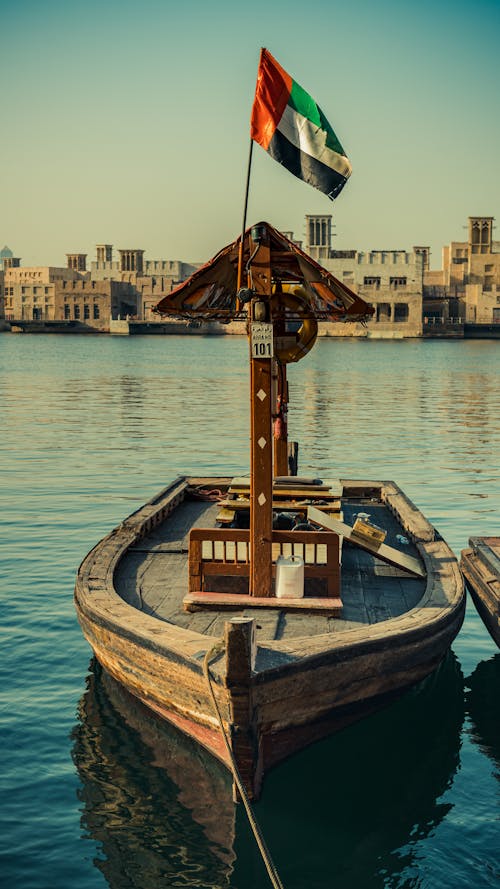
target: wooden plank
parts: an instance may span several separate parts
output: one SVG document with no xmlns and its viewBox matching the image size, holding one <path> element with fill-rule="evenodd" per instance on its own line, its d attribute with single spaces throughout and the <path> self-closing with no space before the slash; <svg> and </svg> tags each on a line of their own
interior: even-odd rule
<svg viewBox="0 0 500 889">
<path fill-rule="evenodd" d="M 342 600 L 337 597 L 304 597 L 299 599 L 268 597 L 259 597 L 250 595 L 222 593 L 207 591 L 192 591 L 185 596 L 183 602 L 184 609 L 188 611 L 200 608 L 208 608 L 212 607 L 220 609 L 250 608 L 254 607 L 263 608 L 270 608 L 304 612 L 311 612 L 320 611 L 333 615 L 339 615 L 342 609 Z"/>
<path fill-rule="evenodd" d="M 415 558 L 402 553 L 398 550 L 385 544 L 377 546 L 370 541 L 353 533 L 352 527 L 326 514 L 323 510 L 310 506 L 307 514 L 309 520 L 342 536 L 351 543 L 375 556 L 381 560 L 404 570 L 419 577 L 425 577 L 425 570 L 419 561 Z"/>
<path fill-rule="evenodd" d="M 487 538 L 477 537 L 472 537 L 469 542 L 481 562 L 496 578 L 500 578 L 500 538 L 491 537 Z"/>
<path fill-rule="evenodd" d="M 320 485 L 316 486 L 297 485 L 292 482 L 288 485 L 274 483 L 273 488 L 274 496 L 305 495 L 324 498 L 333 498 L 338 499 L 338 492 L 332 493 L 329 486 Z M 231 485 L 228 491 L 231 494 L 248 494 L 250 489 L 248 485 Z"/>
<path fill-rule="evenodd" d="M 281 483 L 275 478 L 273 482 L 274 489 L 286 488 L 290 486 L 297 488 L 304 489 L 305 487 L 324 492 L 333 489 L 336 497 L 341 497 L 343 489 L 341 483 L 337 480 L 331 480 L 323 481 L 319 484 L 312 484 L 305 485 L 298 480 L 296 476 L 289 476 L 289 482 Z M 232 490 L 240 488 L 244 491 L 248 491 L 250 487 L 250 478 L 247 476 L 243 477 L 234 477 L 231 481 L 229 487 Z"/>
<path fill-rule="evenodd" d="M 219 510 L 216 517 L 216 521 L 223 524 L 230 523 L 234 520 L 235 514 L 235 510 L 224 507 Z"/>
<path fill-rule="evenodd" d="M 272 508 L 276 510 L 289 510 L 304 509 L 311 504 L 311 499 L 326 499 L 322 497 L 309 498 L 300 500 L 294 500 L 278 499 L 273 494 L 273 499 Z M 241 510 L 250 508 L 250 500 L 245 497 L 240 499 L 228 499 L 220 501 L 220 506 L 224 509 Z M 329 503 L 324 505 L 325 511 L 340 512 L 341 508 L 341 503 L 337 500 L 333 500 Z"/>
</svg>

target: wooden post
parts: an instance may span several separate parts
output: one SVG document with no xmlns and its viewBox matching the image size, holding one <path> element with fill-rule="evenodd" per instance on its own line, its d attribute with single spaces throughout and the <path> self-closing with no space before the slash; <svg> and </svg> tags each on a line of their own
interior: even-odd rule
<svg viewBox="0 0 500 889">
<path fill-rule="evenodd" d="M 278 364 L 277 391 L 277 407 L 280 411 L 280 414 L 275 422 L 274 429 L 274 472 L 275 476 L 285 476 L 289 475 L 288 453 L 288 437 L 287 424 L 288 402 L 288 385 L 286 377 L 286 364 Z"/>
<path fill-rule="evenodd" d="M 229 702 L 228 725 L 230 744 L 242 780 L 251 799 L 258 795 L 263 770 L 259 765 L 259 756 L 258 741 L 254 733 L 251 693 L 251 675 L 255 665 L 256 650 L 255 633 L 255 620 L 246 618 L 234 618 L 224 624 L 226 655 L 226 669 L 225 684 L 228 691 Z M 233 796 L 237 799 L 236 787 L 233 783 Z"/>
<path fill-rule="evenodd" d="M 251 303 L 250 359 L 251 365 L 251 470 L 250 493 L 250 592 L 253 596 L 266 597 L 272 595 L 272 504 L 273 470 L 272 393 L 272 357 L 273 343 L 271 322 L 270 341 L 258 338 L 266 332 L 265 325 L 270 325 L 269 307 L 271 291 L 270 248 L 267 230 L 262 241 L 250 241 L 251 254 L 258 248 L 249 271 L 249 285 L 256 294 Z"/>
</svg>

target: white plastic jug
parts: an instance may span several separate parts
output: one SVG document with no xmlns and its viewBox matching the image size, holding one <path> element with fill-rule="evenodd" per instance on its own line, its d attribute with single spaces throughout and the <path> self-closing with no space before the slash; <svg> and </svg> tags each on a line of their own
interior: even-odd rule
<svg viewBox="0 0 500 889">
<path fill-rule="evenodd" d="M 294 556 L 279 556 L 276 565 L 276 598 L 302 598 L 304 595 L 304 562 L 302 558 Z"/>
</svg>

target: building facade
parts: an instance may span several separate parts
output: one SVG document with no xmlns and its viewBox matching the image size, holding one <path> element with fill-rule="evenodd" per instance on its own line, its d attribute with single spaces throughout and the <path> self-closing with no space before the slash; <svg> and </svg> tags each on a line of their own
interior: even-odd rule
<svg viewBox="0 0 500 889">
<path fill-rule="evenodd" d="M 18 267 L 5 268 L 3 285 L 6 320 L 12 322 L 18 321 L 25 322 L 38 321 L 43 322 L 76 321 L 83 325 L 103 332 L 109 330 L 109 317 L 137 313 L 137 302 L 135 290 L 126 283 L 111 281 L 93 281 L 88 274 L 71 268 L 53 267 Z"/>
<path fill-rule="evenodd" d="M 468 217 L 468 240 L 461 242 L 454 241 L 443 248 L 442 269 L 435 271 L 427 271 L 424 275 L 424 330 L 440 325 L 450 328 L 454 325 L 487 325 L 500 324 L 500 242 L 493 239 L 494 217 Z"/>
<path fill-rule="evenodd" d="M 429 248 L 415 247 L 410 251 L 397 249 L 363 251 L 357 250 L 333 250 L 331 246 L 332 232 L 332 215 L 306 215 L 306 228 L 305 251 L 352 290 L 358 294 L 376 309 L 373 316 L 365 325 L 355 323 L 322 325 L 323 333 L 342 336 L 366 336 L 376 338 L 395 338 L 418 337 L 422 335 L 422 303 L 424 267 L 429 254 Z"/>
<path fill-rule="evenodd" d="M 366 323 L 320 323 L 320 334 L 335 336 L 360 336 L 376 338 L 399 338 L 443 335 L 462 336 L 467 326 L 500 326 L 500 242 L 493 238 L 494 217 L 469 217 L 467 241 L 453 241 L 443 249 L 442 269 L 432 271 L 429 266 L 430 250 L 429 246 L 415 246 L 411 249 L 359 250 L 332 250 L 333 227 L 331 214 L 308 214 L 305 218 L 304 250 L 340 280 L 374 307 L 374 316 Z M 87 253 L 67 253 L 67 267 L 21 267 L 21 260 L 6 246 L 0 253 L 0 321 L 45 322 L 75 322 L 101 332 L 109 331 L 111 320 L 127 319 L 155 323 L 163 320 L 152 311 L 159 300 L 201 266 L 176 260 L 146 260 L 142 249 L 119 249 L 115 258 L 112 244 L 98 244 L 95 259 L 87 270 Z M 242 324 L 236 323 L 225 328 L 226 332 L 243 332 Z M 294 241 L 292 231 L 285 234 Z"/>
<path fill-rule="evenodd" d="M 135 290 L 137 305 L 135 316 L 138 320 L 150 322 L 162 321 L 152 310 L 159 300 L 176 286 L 190 276 L 202 264 L 188 263 L 177 260 L 144 260 L 145 251 L 137 249 L 118 250 L 119 258 L 115 259 L 113 253 L 113 245 L 106 244 L 96 246 L 96 261 L 91 263 L 90 275 L 92 280 L 112 280 L 127 283 Z"/>
</svg>

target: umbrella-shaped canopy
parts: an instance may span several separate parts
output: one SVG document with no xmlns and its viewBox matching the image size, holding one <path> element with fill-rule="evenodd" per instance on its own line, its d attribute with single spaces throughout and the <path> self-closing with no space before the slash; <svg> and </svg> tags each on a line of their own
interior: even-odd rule
<svg viewBox="0 0 500 889">
<path fill-rule="evenodd" d="M 262 221 L 257 227 L 266 230 L 270 249 L 270 261 L 273 289 L 279 292 L 283 287 L 295 286 L 301 287 L 312 315 L 320 320 L 351 321 L 365 320 L 373 314 L 373 308 L 305 253 L 295 244 L 269 224 Z M 238 258 L 241 237 L 237 238 L 186 280 L 159 301 L 154 310 L 157 314 L 224 322 L 246 318 L 246 309 L 237 296 Z M 245 232 L 243 255 L 243 266 L 251 271 L 251 250 L 254 246 L 250 236 L 252 228 Z"/>
</svg>

